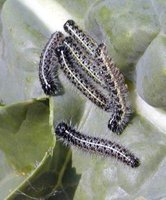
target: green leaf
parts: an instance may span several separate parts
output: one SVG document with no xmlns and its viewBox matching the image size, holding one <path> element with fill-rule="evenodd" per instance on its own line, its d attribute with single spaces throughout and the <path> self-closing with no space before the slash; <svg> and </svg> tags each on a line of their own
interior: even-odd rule
<svg viewBox="0 0 166 200">
<path fill-rule="evenodd" d="M 58 2 L 70 13 L 72 13 L 72 15 L 77 17 L 78 18 L 82 19 L 84 15 L 85 16 L 86 16 L 87 10 L 98 0 L 90 0 L 92 1 L 86 0 L 74 0 L 70 1 L 64 0 L 57 0 L 57 2 Z"/>
<path fill-rule="evenodd" d="M 42 159 L 43 153 L 47 150 L 48 146 L 53 146 L 54 142 L 53 137 L 51 133 L 51 129 L 48 123 L 49 111 L 48 105 L 48 101 L 46 102 L 30 102 L 17 104 L 9 106 L 3 107 L 0 112 L 1 116 L 0 118 L 1 124 L 0 147 L 6 155 L 7 159 L 13 166 L 16 170 L 21 172 L 26 173 L 30 171 L 34 168 L 34 163 Z M 23 159 L 23 152 L 26 152 L 26 159 Z M 36 151 L 39 147 L 40 151 Z M 32 152 L 36 152 L 33 155 Z M 49 133 L 47 136 L 46 132 Z M 44 104 L 47 103 L 47 105 Z"/>
<path fill-rule="evenodd" d="M 54 149 L 55 141 L 54 133 L 52 133 L 52 129 L 48 122 L 53 119 L 49 119 L 49 101 L 44 99 L 37 101 L 36 100 L 4 107 L 0 109 L 0 151 L 1 160 L 0 183 L 0 188 L 1 198 L 15 199 L 20 198 L 27 199 L 40 197 L 48 197 L 59 191 L 60 194 L 56 194 L 57 197 L 66 195 L 70 197 L 73 196 L 76 187 L 80 176 L 76 175 L 75 169 L 72 168 L 71 163 L 71 152 L 69 149 L 65 149 L 59 142 Z M 65 191 L 65 187 L 70 188 L 70 191 Z M 69 180 L 72 185 L 67 185 Z M 61 191 L 62 187 L 65 194 Z M 71 173 L 71 177 L 67 175 Z"/>
<path fill-rule="evenodd" d="M 121 0 L 115 1 L 102 1 L 97 3 L 93 7 L 89 12 L 87 17 L 86 24 L 90 30 L 95 36 L 100 30 L 100 34 L 104 37 L 101 39 L 109 44 L 111 53 L 115 61 L 120 68 L 129 70 L 129 67 L 133 66 L 138 60 L 138 59 L 143 53 L 146 49 L 150 43 L 156 36 L 160 30 L 160 26 L 157 13 L 155 13 L 156 8 L 155 7 L 156 5 L 147 0 L 136 1 L 128 0 L 124 2 Z M 98 27 L 98 32 L 94 32 L 93 30 L 96 30 L 96 24 Z M 166 4 L 163 2 L 163 7 Z"/>
<path fill-rule="evenodd" d="M 41 52 L 45 45 L 52 32 L 56 30 L 62 29 L 63 24 L 70 16 L 60 5 L 53 1 L 50 1 L 50 3 L 43 1 L 39 2 L 23 1 L 15 0 L 17 1 L 9 0 L 5 2 L 2 11 L 2 18 L 1 16 L 3 30 L 1 34 L 2 38 L 0 47 L 1 47 L 3 54 L 1 57 L 1 61 L 0 86 L 1 84 L 0 91 L 1 96 L 0 99 L 4 104 L 9 104 L 14 102 L 23 101 L 31 98 L 35 98 L 43 95 L 40 84 L 38 76 L 38 65 Z M 60 15 L 60 19 L 58 23 L 54 19 L 58 18 Z M 43 11 L 47 17 L 43 19 Z M 60 13 L 63 12 L 63 15 Z M 48 25 L 50 22 L 50 26 Z"/>
<path fill-rule="evenodd" d="M 116 64 L 122 69 L 126 76 L 132 80 L 136 79 L 137 89 L 138 94 L 149 104 L 156 107 L 165 108 L 166 106 L 165 86 L 166 76 L 166 62 L 164 53 L 166 49 L 165 36 L 165 24 L 164 19 L 166 16 L 165 10 L 166 6 L 166 2 L 157 0 L 153 1 L 144 0 L 136 1 L 129 0 L 125 2 L 118 0 L 109 2 L 107 1 L 97 2 L 89 11 L 85 21 L 86 26 L 94 36 L 103 35 L 100 39 L 109 44 L 109 50 Z M 136 66 L 136 77 L 133 73 L 135 64 Z"/>
<path fill-rule="evenodd" d="M 166 118 L 165 107 L 165 60 L 164 56 L 165 48 L 165 14 L 166 4 L 164 0 L 158 0 L 150 1 L 146 0 L 136 1 L 129 0 L 103 1 L 69 1 L 39 0 L 35 1 L 25 0 L 7 0 L 2 9 L 2 17 L 1 48 L 3 53 L 1 57 L 0 90 L 2 104 L 9 104 L 19 101 L 23 102 L 7 106 L 0 106 L 1 111 L 8 110 L 7 114 L 1 113 L 0 127 L 7 127 L 7 133 L 3 130 L 1 136 L 1 162 L 2 176 L 0 173 L 1 183 L 0 190 L 4 199 L 8 195 L 8 199 L 87 199 L 91 200 L 110 199 L 135 199 L 139 198 L 158 199 L 166 197 L 165 169 L 166 165 L 166 138 L 165 134 L 166 128 L 165 122 Z M 40 54 L 52 32 L 61 31 L 66 20 L 73 18 L 81 27 L 85 26 L 88 32 L 99 42 L 105 42 L 114 61 L 131 81 L 130 88 L 131 100 L 136 113 L 133 119 L 120 137 L 116 136 L 108 130 L 107 125 L 110 115 L 99 109 L 79 93 L 77 89 L 73 87 L 60 71 L 60 77 L 65 88 L 65 94 L 48 100 L 40 99 L 36 101 L 26 100 L 44 95 L 38 79 L 38 66 Z M 112 159 L 88 155 L 72 147 L 72 152 L 60 142 L 54 142 L 53 129 L 53 115 L 55 125 L 61 121 L 69 123 L 85 134 L 106 138 L 124 145 L 140 158 L 141 166 L 136 169 L 132 169 Z M 30 124 L 23 133 L 18 131 L 23 123 Z M 149 104 L 162 108 L 161 110 L 153 108 Z M 30 111 L 31 115 L 27 118 L 26 110 Z M 134 80 L 136 80 L 136 92 L 135 89 Z"/>
<path fill-rule="evenodd" d="M 14 104 L 10 106 L 5 106 L 0 109 L 0 140 L 1 164 L 1 168 L 0 175 L 1 179 L 0 184 L 1 197 L 5 197 L 10 192 L 24 180 L 37 166 L 40 163 L 47 151 L 50 151 L 53 147 L 55 142 L 52 133 L 50 125 L 48 124 L 49 114 L 49 108 L 48 101 L 44 100 L 36 101 L 29 101 L 29 102 Z"/>
<path fill-rule="evenodd" d="M 137 64 L 137 90 L 141 97 L 147 102 L 151 105 L 156 106 L 154 107 L 166 108 L 166 89 L 165 84 L 166 86 L 166 59 L 165 55 L 166 49 L 166 35 L 161 33 L 151 42 L 151 43 L 144 54 L 140 59 L 138 63 Z"/>
</svg>

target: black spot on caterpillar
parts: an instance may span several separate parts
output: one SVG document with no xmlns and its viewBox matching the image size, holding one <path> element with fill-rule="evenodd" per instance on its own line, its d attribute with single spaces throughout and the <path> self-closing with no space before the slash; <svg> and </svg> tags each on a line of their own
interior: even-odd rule
<svg viewBox="0 0 166 200">
<path fill-rule="evenodd" d="M 83 46 L 81 47 L 84 47 L 91 55 L 95 55 L 96 53 L 96 49 L 98 45 L 97 45 L 96 41 L 91 38 L 91 37 L 78 27 L 74 21 L 72 20 L 68 20 L 64 25 L 64 30 L 77 41 Z"/>
<path fill-rule="evenodd" d="M 63 141 L 69 145 L 72 145 L 77 147 L 82 150 L 87 151 L 90 153 L 93 153 L 98 154 L 104 156 L 111 157 L 115 157 L 116 159 L 121 161 L 131 167 L 134 168 L 138 167 L 140 164 L 140 162 L 138 158 L 134 156 L 131 152 L 124 147 L 114 142 L 109 141 L 109 140 L 97 138 L 98 137 L 91 137 L 80 133 L 65 123 L 64 122 L 60 122 L 55 128 L 55 132 Z"/>
<path fill-rule="evenodd" d="M 112 103 L 107 95 L 98 89 L 96 87 L 94 83 L 88 78 L 86 74 L 80 71 L 78 66 L 77 65 L 69 55 L 66 48 L 63 46 L 61 46 L 56 48 L 56 52 L 59 59 L 60 65 L 61 63 L 61 68 L 66 76 L 76 87 L 78 89 L 89 99 L 95 104 L 106 111 L 108 111 L 108 112 L 113 109 L 109 106 L 112 106 Z"/>
<path fill-rule="evenodd" d="M 43 51 L 42 52 L 40 59 L 39 68 L 39 77 L 41 84 L 43 90 L 46 95 L 52 95 L 50 96 L 57 95 L 63 93 L 63 88 L 58 77 L 58 73 L 59 63 L 58 59 L 55 53 L 55 48 L 60 45 L 61 45 L 64 38 L 63 34 L 60 32 L 56 32 L 52 34 Z"/>
</svg>

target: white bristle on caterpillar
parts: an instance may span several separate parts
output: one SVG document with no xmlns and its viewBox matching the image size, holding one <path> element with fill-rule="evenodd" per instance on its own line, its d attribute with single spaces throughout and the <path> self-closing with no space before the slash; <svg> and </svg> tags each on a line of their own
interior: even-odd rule
<svg viewBox="0 0 166 200">
<path fill-rule="evenodd" d="M 55 128 L 55 132 L 63 141 L 69 145 L 72 145 L 82 150 L 87 151 L 90 153 L 94 153 L 95 154 L 104 156 L 109 157 L 113 157 L 122 162 L 133 168 L 135 168 L 139 166 L 140 164 L 140 162 L 138 158 L 132 153 L 124 147 L 114 142 L 108 141 L 110 140 L 103 139 L 96 137 L 91 137 L 80 133 L 70 126 L 63 122 L 60 122 Z"/>
<path fill-rule="evenodd" d="M 60 45 L 61 45 L 64 38 L 63 34 L 60 32 L 56 32 L 52 34 L 43 51 L 42 52 L 40 59 L 39 68 L 39 77 L 41 84 L 43 90 L 46 95 L 50 95 L 53 96 L 58 94 L 62 92 L 63 90 L 63 88 L 58 77 L 58 73 L 59 63 L 58 59 L 55 53 L 55 48 Z"/>
</svg>

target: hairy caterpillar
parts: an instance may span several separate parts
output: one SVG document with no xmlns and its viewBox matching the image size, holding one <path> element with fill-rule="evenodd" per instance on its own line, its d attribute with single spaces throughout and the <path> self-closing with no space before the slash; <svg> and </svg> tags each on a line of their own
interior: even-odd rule
<svg viewBox="0 0 166 200">
<path fill-rule="evenodd" d="M 76 63 L 72 62 L 72 65 L 71 63 L 71 59 L 67 52 L 67 51 L 64 46 L 61 46 L 56 48 L 56 52 L 59 59 L 60 65 L 61 63 L 61 68 L 66 76 L 82 93 L 94 103 L 101 108 L 107 111 L 113 110 L 112 109 L 112 103 L 108 96 L 103 92 L 96 88 L 95 84 L 88 78 L 86 74 L 82 73 L 79 69 Z"/>
<path fill-rule="evenodd" d="M 61 45 L 64 38 L 63 34 L 60 32 L 56 32 L 52 34 L 43 51 L 42 52 L 40 59 L 39 68 L 39 77 L 41 84 L 43 90 L 46 95 L 56 95 L 62 92 L 63 90 L 63 88 L 58 77 L 58 73 L 59 63 L 58 59 L 55 53 L 55 48 L 60 45 Z"/>
<path fill-rule="evenodd" d="M 127 125 L 131 115 L 131 108 L 128 102 L 129 102 L 127 98 L 128 96 L 128 91 L 124 81 L 124 77 L 120 72 L 119 70 L 112 61 L 111 58 L 108 57 L 106 53 L 106 46 L 103 44 L 99 45 L 97 49 L 98 53 L 98 58 L 94 60 L 93 58 L 89 59 L 89 58 L 86 54 L 77 43 L 73 41 L 72 37 L 68 37 L 64 39 L 64 44 L 68 50 L 72 55 L 74 61 L 77 62 L 77 65 L 89 74 L 89 75 L 92 79 L 103 87 L 103 88 L 108 90 L 112 105 L 111 107 L 113 108 L 113 113 L 109 121 L 108 126 L 112 131 L 118 133 L 118 134 L 122 132 Z"/>
<path fill-rule="evenodd" d="M 128 89 L 125 83 L 123 74 L 119 70 L 108 55 L 106 47 L 103 43 L 97 45 L 97 42 L 85 33 L 77 26 L 73 20 L 68 20 L 64 25 L 64 29 L 69 33 L 70 37 L 65 38 L 61 32 L 56 32 L 52 35 L 50 39 L 46 45 L 41 56 L 39 67 L 39 75 L 41 84 L 44 91 L 47 95 L 56 95 L 63 91 L 63 88 L 58 77 L 58 68 L 61 67 L 68 79 L 88 98 L 94 103 L 101 108 L 108 112 L 112 111 L 111 117 L 108 123 L 108 128 L 119 135 L 124 129 L 127 125 L 130 119 L 132 111 L 130 103 L 128 99 Z"/>
<path fill-rule="evenodd" d="M 94 40 L 87 34 L 80 29 L 73 20 L 68 20 L 64 25 L 64 30 L 77 41 L 82 45 L 80 46 L 83 46 L 91 55 L 95 55 L 96 53 L 96 49 L 98 45 L 95 40 Z"/>
<path fill-rule="evenodd" d="M 133 168 L 135 168 L 139 166 L 140 164 L 140 162 L 138 158 L 134 156 L 131 152 L 124 147 L 114 142 L 109 141 L 109 140 L 97 138 L 98 137 L 91 137 L 80 133 L 65 123 L 64 122 L 60 122 L 55 128 L 55 133 L 66 143 L 77 147 L 82 150 L 87 151 L 90 153 L 93 153 L 98 154 L 104 156 L 117 158 L 115 159 L 119 160 Z"/>
<path fill-rule="evenodd" d="M 110 91 L 111 88 L 111 93 L 114 103 L 113 109 L 113 113 L 108 123 L 108 126 L 112 131 L 117 133 L 120 134 L 124 129 L 127 125 L 131 117 L 132 111 L 130 103 L 128 97 L 128 88 L 126 84 L 125 83 L 124 77 L 123 75 L 113 62 L 111 58 L 108 55 L 107 57 L 106 49 L 106 45 L 105 47 L 103 43 L 98 49 L 100 50 L 100 58 L 98 59 L 102 60 L 106 68 L 106 71 L 109 73 L 106 73 L 105 77 L 105 81 L 107 86 Z"/>
<path fill-rule="evenodd" d="M 92 58 L 94 57 L 89 57 L 89 55 L 85 52 L 83 48 L 70 37 L 66 37 L 63 43 L 68 50 L 72 55 L 75 60 L 79 66 L 83 70 L 92 78 L 93 78 L 94 81 L 98 83 L 102 86 L 106 88 L 105 83 L 102 76 L 103 72 L 102 68 L 99 63 L 100 62 L 96 62 L 96 60 Z"/>
</svg>

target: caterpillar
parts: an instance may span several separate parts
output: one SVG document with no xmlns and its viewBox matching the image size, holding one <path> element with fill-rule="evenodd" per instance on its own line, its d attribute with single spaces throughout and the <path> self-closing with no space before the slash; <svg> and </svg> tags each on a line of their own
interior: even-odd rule
<svg viewBox="0 0 166 200">
<path fill-rule="evenodd" d="M 112 110 L 112 105 L 111 98 L 110 100 L 108 95 L 107 95 L 99 89 L 97 89 L 95 84 L 88 78 L 86 74 L 80 71 L 77 65 L 77 63 L 73 62 L 71 64 L 72 57 L 71 59 L 68 53 L 66 48 L 62 45 L 62 46 L 56 48 L 56 53 L 58 58 L 61 65 L 61 68 L 64 73 L 66 76 L 76 87 L 78 89 L 89 99 L 95 104 L 106 111 L 108 111 Z"/>
<path fill-rule="evenodd" d="M 99 44 L 88 35 L 81 30 L 75 23 L 73 20 L 68 20 L 64 25 L 65 31 L 69 33 L 70 36 L 65 38 L 61 32 L 56 32 L 52 35 L 50 39 L 46 45 L 41 55 L 39 67 L 39 76 L 41 84 L 45 94 L 50 95 L 55 95 L 59 94 L 63 92 L 63 88 L 58 77 L 58 68 L 61 68 L 69 80 L 88 98 L 99 107 L 108 112 L 112 111 L 111 117 L 108 123 L 108 128 L 113 132 L 119 134 L 122 132 L 129 122 L 131 117 L 132 111 L 130 103 L 128 99 L 128 89 L 125 83 L 123 75 L 108 55 L 106 45 L 103 43 Z"/>
<path fill-rule="evenodd" d="M 80 29 L 73 20 L 68 20 L 64 25 L 64 30 L 84 47 L 90 54 L 94 56 L 96 53 L 96 49 L 98 46 L 97 42 L 87 34 Z"/>
<path fill-rule="evenodd" d="M 103 156 L 109 157 L 113 157 L 122 162 L 133 168 L 135 168 L 139 166 L 140 164 L 140 160 L 132 153 L 124 147 L 114 142 L 96 137 L 91 137 L 80 133 L 70 126 L 63 122 L 61 122 L 55 127 L 55 131 L 56 135 L 60 137 L 63 141 L 69 145 L 72 145 L 82 150 L 87 151 L 90 153 L 92 153 Z"/>
<path fill-rule="evenodd" d="M 99 45 L 97 49 L 98 53 L 99 57 L 98 55 L 97 61 L 92 58 L 90 60 L 88 57 L 77 43 L 73 41 L 72 37 L 68 37 L 64 39 L 64 44 L 68 50 L 72 55 L 73 59 L 71 59 L 78 63 L 77 64 L 81 68 L 88 73 L 91 78 L 109 92 L 110 99 L 113 99 L 109 102 L 112 102 L 113 113 L 108 123 L 108 127 L 110 130 L 119 134 L 122 132 L 129 122 L 132 111 L 131 112 L 131 107 L 128 102 L 129 102 L 127 98 L 128 96 L 128 91 L 124 81 L 124 77 L 123 75 L 115 65 L 111 59 L 107 56 L 106 51 L 106 46 L 103 44 Z"/>
<path fill-rule="evenodd" d="M 48 95 L 53 96 L 59 94 L 63 92 L 63 86 L 62 86 L 58 77 L 58 73 L 59 63 L 58 59 L 55 53 L 55 48 L 60 45 L 61 45 L 64 38 L 63 34 L 60 32 L 56 32 L 52 34 L 43 51 L 42 52 L 40 59 L 39 68 L 39 77 L 42 88 L 45 94 Z"/>
<path fill-rule="evenodd" d="M 125 83 L 124 77 L 123 75 L 113 62 L 112 59 L 107 56 L 106 52 L 106 48 L 105 46 L 103 51 L 101 48 L 100 57 L 100 58 L 103 62 L 106 68 L 106 71 L 110 72 L 105 74 L 105 82 L 109 90 L 111 89 L 111 93 L 114 103 L 113 109 L 113 113 L 108 123 L 108 128 L 114 132 L 118 134 L 120 134 L 124 129 L 127 125 L 131 118 L 132 110 L 130 102 L 128 98 L 128 88 L 126 84 Z"/>
<path fill-rule="evenodd" d="M 87 72 L 90 77 L 97 83 L 98 83 L 105 88 L 106 88 L 105 83 L 102 76 L 103 72 L 102 67 L 101 67 L 99 62 L 96 62 L 96 60 L 92 58 L 94 57 L 89 57 L 89 55 L 85 52 L 83 48 L 70 37 L 66 37 L 63 43 L 68 50 L 72 55 L 75 60 L 78 64 L 80 68 L 86 72 Z"/>
</svg>

